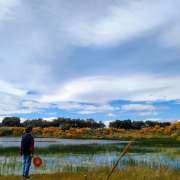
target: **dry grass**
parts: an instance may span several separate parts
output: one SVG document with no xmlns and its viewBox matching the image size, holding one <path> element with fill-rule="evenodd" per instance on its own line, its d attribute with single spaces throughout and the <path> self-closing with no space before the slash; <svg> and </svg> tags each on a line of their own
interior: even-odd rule
<svg viewBox="0 0 180 180">
<path fill-rule="evenodd" d="M 164 168 L 158 169 L 151 169 L 143 167 L 128 167 L 122 171 L 118 171 L 116 170 L 113 174 L 111 178 L 111 180 L 159 180 L 180 180 L 180 172 L 177 170 L 172 170 Z M 50 174 L 38 175 L 34 175 L 30 178 L 33 180 L 87 180 L 105 180 L 107 177 L 109 170 L 110 169 L 99 169 L 99 170 L 92 172 L 88 172 L 87 174 L 87 178 L 85 177 L 85 173 L 64 173 Z M 14 176 L 0 176 L 0 180 L 20 180 L 21 178 L 22 177 Z"/>
</svg>

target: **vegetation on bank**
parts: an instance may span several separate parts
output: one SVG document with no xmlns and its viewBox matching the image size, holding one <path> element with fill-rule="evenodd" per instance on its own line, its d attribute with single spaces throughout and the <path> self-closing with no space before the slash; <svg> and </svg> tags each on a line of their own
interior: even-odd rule
<svg viewBox="0 0 180 180">
<path fill-rule="evenodd" d="M 73 128 L 65 129 L 58 127 L 49 127 L 45 128 L 41 127 L 34 127 L 33 129 L 33 133 L 35 137 L 45 137 L 66 138 L 73 138 L 100 139 L 117 139 L 126 140 L 137 139 L 135 140 L 142 139 L 167 139 L 180 140 L 180 122 L 175 123 L 168 126 L 162 127 L 159 125 L 157 125 L 153 127 L 147 127 L 139 129 L 133 129 L 111 128 L 99 128 L 93 129 L 95 128 Z M 0 127 L 0 136 L 21 136 L 24 132 L 25 128 L 23 127 Z"/>
<path fill-rule="evenodd" d="M 116 170 L 112 175 L 111 180 L 117 180 L 121 179 L 126 180 L 146 180 L 144 179 L 151 180 L 178 180 L 180 176 L 180 172 L 178 170 L 174 170 L 166 168 L 161 168 L 157 169 L 138 166 L 137 167 L 133 167 L 129 166 L 120 171 L 121 170 Z M 65 180 L 106 180 L 107 176 L 111 169 L 107 168 L 102 168 L 97 170 L 86 172 L 70 173 L 66 172 L 60 173 L 50 174 L 36 175 L 32 175 L 32 180 L 45 180 L 43 179 L 50 180 L 60 180 L 58 179 Z M 0 180 L 19 180 L 22 178 L 19 176 L 0 176 Z"/>
</svg>

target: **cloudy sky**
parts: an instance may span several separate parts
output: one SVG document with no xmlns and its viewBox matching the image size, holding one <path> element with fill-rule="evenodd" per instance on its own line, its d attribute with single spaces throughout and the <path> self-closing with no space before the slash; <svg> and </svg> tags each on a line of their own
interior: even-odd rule
<svg viewBox="0 0 180 180">
<path fill-rule="evenodd" d="M 130 118 L 136 120 L 150 120 L 173 121 L 180 119 L 180 10 L 180 0 L 174 0 L 67 0 L 33 0 L 29 1 L 25 0 L 0 0 L 0 117 L 9 116 L 18 116 L 22 118 L 45 118 L 49 119 L 61 116 L 75 118 L 90 118 L 107 121 L 114 119 L 123 119 Z"/>
</svg>

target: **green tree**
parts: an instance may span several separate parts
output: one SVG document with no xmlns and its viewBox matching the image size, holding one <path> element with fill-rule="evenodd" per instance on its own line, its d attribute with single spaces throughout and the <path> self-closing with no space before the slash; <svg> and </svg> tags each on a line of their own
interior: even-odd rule
<svg viewBox="0 0 180 180">
<path fill-rule="evenodd" d="M 21 118 L 15 117 L 5 117 L 2 121 L 2 126 L 13 126 L 17 127 L 21 126 L 20 119 Z"/>
</svg>

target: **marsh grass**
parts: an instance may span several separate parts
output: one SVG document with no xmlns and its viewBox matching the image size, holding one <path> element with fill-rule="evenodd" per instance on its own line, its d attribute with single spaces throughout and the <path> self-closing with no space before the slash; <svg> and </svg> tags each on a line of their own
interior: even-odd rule
<svg viewBox="0 0 180 180">
<path fill-rule="evenodd" d="M 150 147 L 180 147 L 180 140 L 178 140 L 171 138 L 151 138 L 147 140 L 148 139 L 141 138 L 140 139 L 136 139 L 135 145 L 137 145 L 143 147 L 143 146 Z"/>
<path fill-rule="evenodd" d="M 3 163 L 0 164 L 0 175 L 3 174 L 14 174 L 14 171 L 18 171 L 21 167 L 21 163 L 18 163 L 17 158 L 18 157 L 13 157 L 10 159 L 9 159 L 5 157 L 4 156 Z"/>
<path fill-rule="evenodd" d="M 35 154 L 58 154 L 69 153 L 86 154 L 92 154 L 104 152 L 121 152 L 123 148 L 124 147 L 120 144 L 108 144 L 104 145 L 94 144 L 87 145 L 84 144 L 80 145 L 51 145 L 47 147 L 41 148 L 36 148 Z M 150 153 L 157 152 L 158 150 L 151 147 L 141 147 L 138 145 L 134 145 L 129 151 L 129 152 L 134 153 Z M 0 155 L 11 155 L 18 156 L 20 151 L 18 147 L 0 147 Z"/>
</svg>

